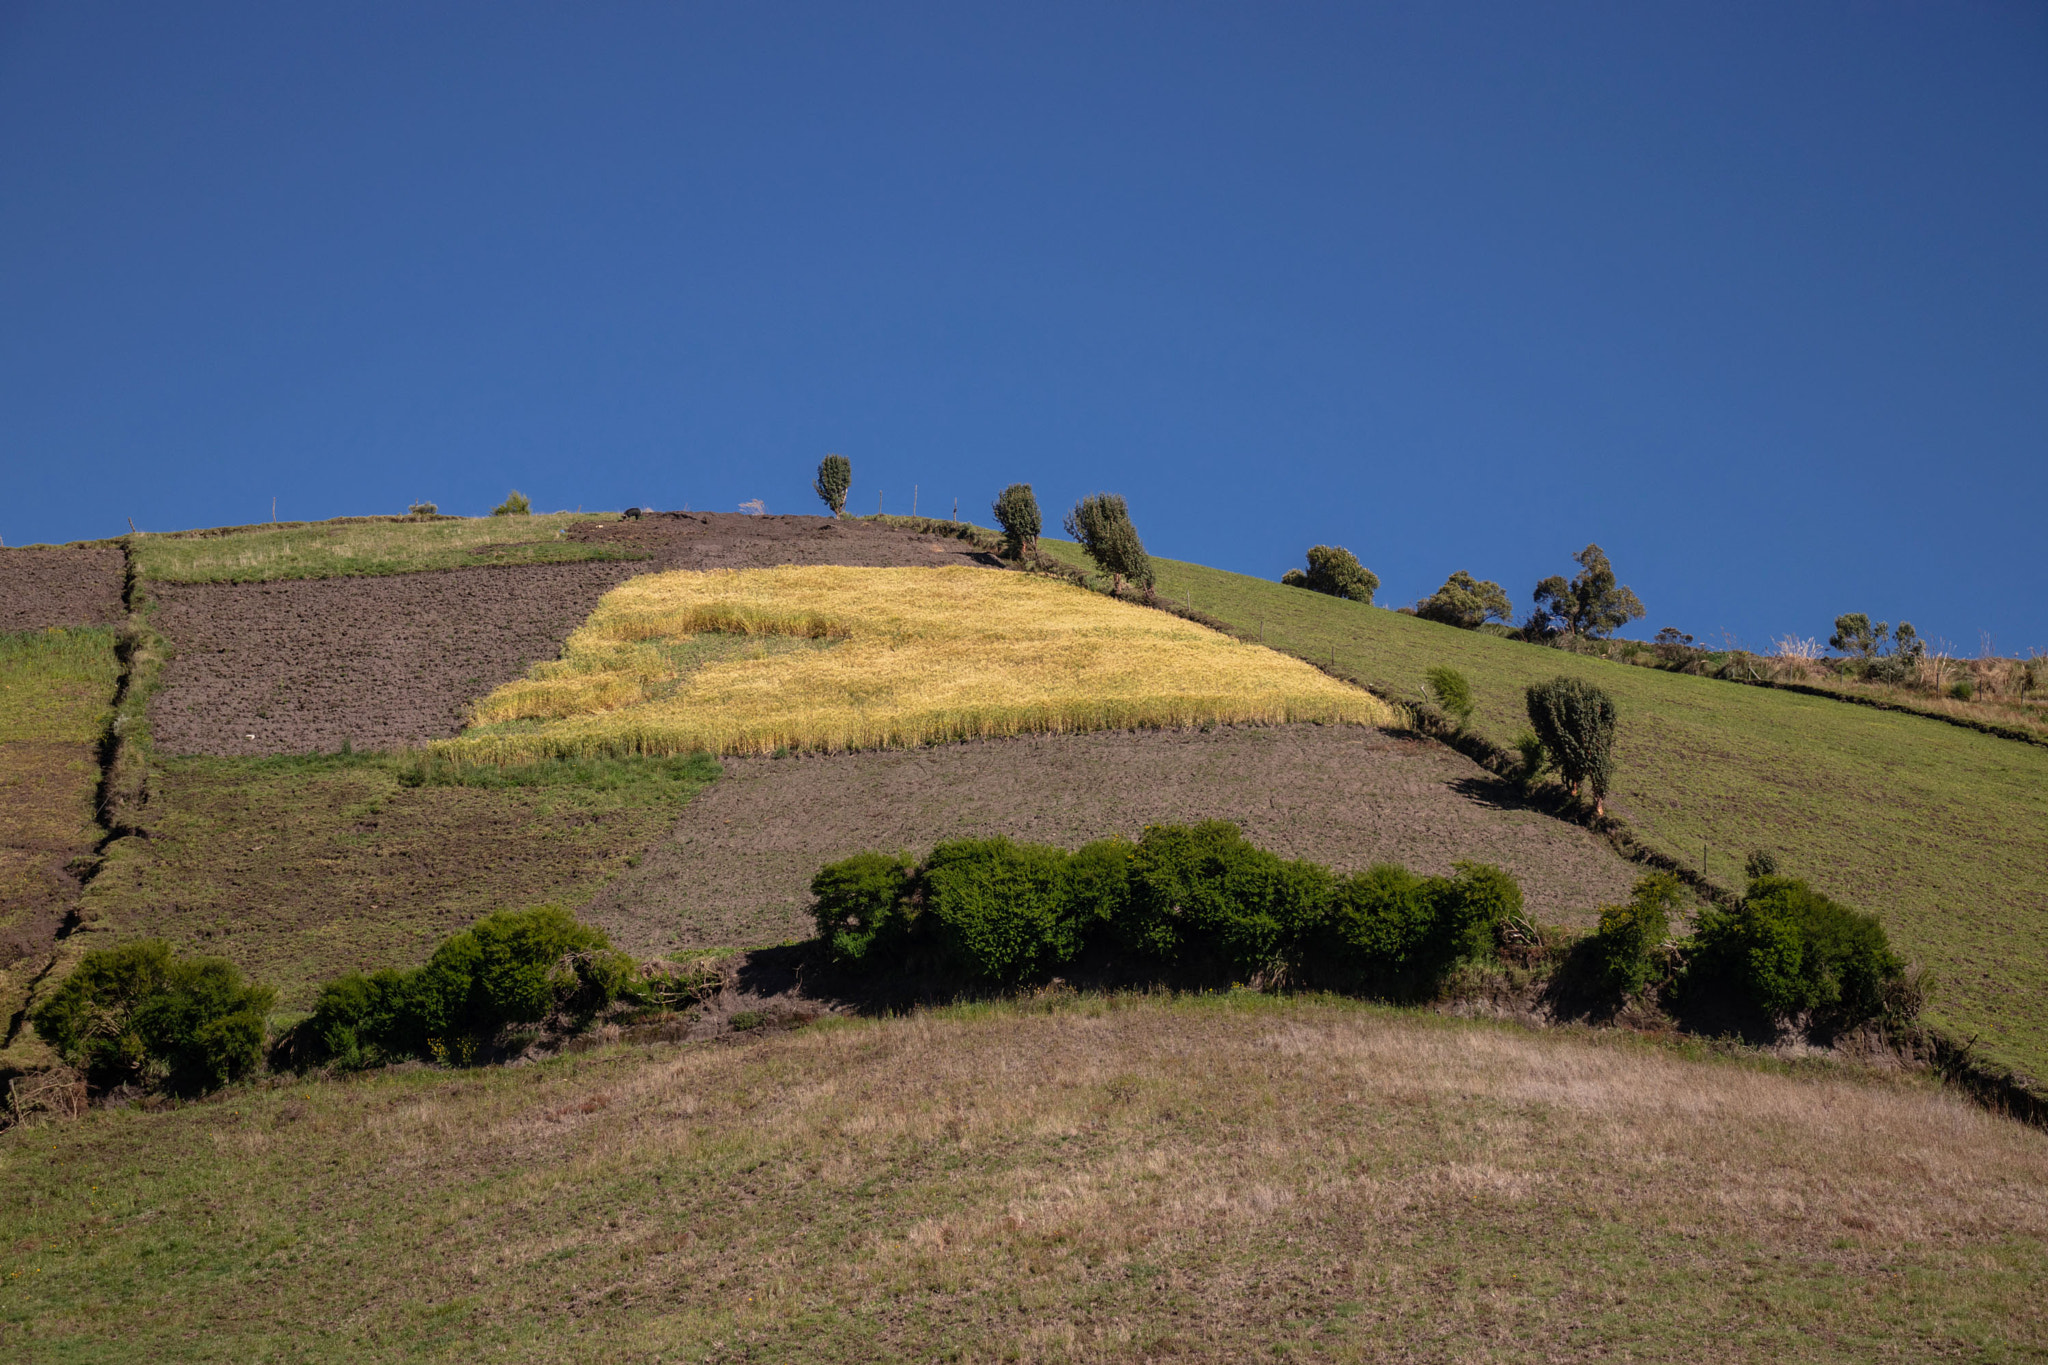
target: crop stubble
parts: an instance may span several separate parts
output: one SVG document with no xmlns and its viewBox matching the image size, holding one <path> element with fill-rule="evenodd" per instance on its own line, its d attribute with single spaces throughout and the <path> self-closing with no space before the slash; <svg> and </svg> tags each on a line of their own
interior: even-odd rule
<svg viewBox="0 0 2048 1365">
<path fill-rule="evenodd" d="M 1111 834 L 1135 836 L 1149 823 L 1230 819 L 1265 848 L 1351 870 L 1390 860 L 1426 873 L 1448 873 L 1457 859 L 1498 862 L 1518 878 L 1536 918 L 1584 926 L 1600 903 L 1624 898 L 1638 872 L 1585 831 L 1515 805 L 1481 769 L 1453 751 L 1356 725 L 1292 725 L 1023 737 L 898 750 L 726 760 L 726 776 L 686 807 L 672 833 L 595 897 L 585 914 L 634 952 L 749 945 L 809 936 L 807 883 L 822 863 L 863 850 L 926 852 L 939 840 L 997 835 L 1070 847 Z"/>
</svg>

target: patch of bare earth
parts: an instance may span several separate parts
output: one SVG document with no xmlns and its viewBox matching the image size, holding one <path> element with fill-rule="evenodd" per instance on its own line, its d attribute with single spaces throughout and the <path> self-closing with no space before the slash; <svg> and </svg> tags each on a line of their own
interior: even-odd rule
<svg viewBox="0 0 2048 1365">
<path fill-rule="evenodd" d="M 241 756 L 336 750 L 346 741 L 359 749 L 404 748 L 456 734 L 472 699 L 523 674 L 532 663 L 558 657 L 562 642 L 609 588 L 646 568 L 642 563 L 594 562 L 557 565 L 507 566 L 371 577 L 222 584 L 154 584 L 155 624 L 174 650 L 150 713 L 156 745 L 165 753 Z"/>
<path fill-rule="evenodd" d="M 577 526 L 568 533 L 568 539 L 619 546 L 651 555 L 658 570 L 769 567 L 788 565 L 837 565 L 853 567 L 906 567 L 960 564 L 1000 567 L 1002 561 L 961 539 L 926 534 L 889 524 L 800 515 L 754 516 L 734 513 L 650 512 L 641 518 Z"/>
<path fill-rule="evenodd" d="M 124 616 L 122 594 L 125 569 L 124 558 L 119 548 L 109 547 L 0 549 L 0 633 L 58 626 L 117 624 Z"/>
<path fill-rule="evenodd" d="M 1300 725 L 1027 737 L 905 750 L 727 760 L 725 777 L 690 803 L 672 833 L 597 896 L 585 913 L 632 951 L 647 953 L 768 943 L 810 935 L 808 882 L 822 864 L 866 849 L 924 854 L 941 839 L 995 836 L 1073 847 L 1113 834 L 1135 837 L 1148 824 L 1231 819 L 1264 848 L 1349 871 L 1390 860 L 1431 875 L 1447 873 L 1458 859 L 1498 863 L 1516 875 L 1538 920 L 1584 925 L 1600 904 L 1623 899 L 1639 872 L 1586 831 L 1516 805 L 1507 790 L 1464 757 L 1440 746 L 1361 727 Z"/>
</svg>

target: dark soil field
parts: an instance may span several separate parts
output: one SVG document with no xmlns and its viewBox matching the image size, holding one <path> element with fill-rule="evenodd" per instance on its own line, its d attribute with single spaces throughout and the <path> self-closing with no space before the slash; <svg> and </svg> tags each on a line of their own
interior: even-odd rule
<svg viewBox="0 0 2048 1365">
<path fill-rule="evenodd" d="M 114 624 L 123 617 L 122 590 L 125 567 L 122 552 L 116 547 L 69 548 L 0 549 L 0 633 L 57 626 Z"/>
<path fill-rule="evenodd" d="M 344 741 L 361 750 L 409 747 L 457 733 L 471 701 L 558 652 L 607 589 L 637 574 L 666 570 L 821 564 L 873 567 L 1000 563 L 961 540 L 833 518 L 660 512 L 640 521 L 584 524 L 571 533 L 577 539 L 605 539 L 651 555 L 643 560 L 475 568 L 370 576 L 232 583 L 151 583 L 156 628 L 170 640 L 174 655 L 150 710 L 154 737 L 162 751 L 173 754 L 264 755 L 338 750 Z"/>
<path fill-rule="evenodd" d="M 656 512 L 637 520 L 582 524 L 567 533 L 570 540 L 620 546 L 653 556 L 655 563 L 647 567 L 666 570 L 825 565 L 857 567 L 907 567 L 964 564 L 1001 567 L 1001 561 L 964 540 L 922 533 L 881 523 L 807 515 L 755 516 L 736 513 Z"/>
<path fill-rule="evenodd" d="M 1639 873 L 1586 831 L 1514 805 L 1510 794 L 1469 761 L 1448 749 L 1360 727 L 1278 726 L 1032 737 L 892 751 L 727 760 L 726 777 L 687 806 L 678 825 L 633 869 L 607 884 L 584 913 L 629 950 L 644 954 L 697 948 L 750 946 L 810 936 L 808 883 L 821 864 L 862 850 L 925 852 L 942 839 L 997 835 L 1070 847 L 1111 834 L 1137 835 L 1147 823 L 1232 819 L 1257 843 L 1289 857 L 1308 858 L 1348 871 L 1391 860 L 1425 873 L 1448 873 L 1457 859 L 1497 862 L 1518 877 L 1537 920 L 1588 925 L 1597 905 L 1623 899 Z"/>
<path fill-rule="evenodd" d="M 283 1009 L 305 1008 L 320 982 L 348 970 L 417 966 L 444 938 L 494 910 L 552 901 L 575 907 L 624 862 L 667 829 L 698 784 L 668 781 L 596 787 L 489 788 L 403 785 L 397 759 L 326 757 L 259 760 L 187 758 L 165 762 L 154 777 L 159 792 L 150 837 L 120 839 L 81 899 L 81 916 L 91 938 L 165 938 L 180 950 L 222 955 L 279 990 Z"/>
<path fill-rule="evenodd" d="M 169 754 L 258 755 L 337 750 L 346 742 L 361 750 L 409 747 L 457 733 L 470 700 L 524 673 L 529 664 L 558 656 L 563 639 L 585 619 L 606 590 L 647 567 L 641 563 L 595 562 L 575 564 L 495 567 L 368 577 L 225 584 L 152 584 L 156 627 L 171 643 L 173 654 L 150 712 L 158 749 Z"/>
</svg>

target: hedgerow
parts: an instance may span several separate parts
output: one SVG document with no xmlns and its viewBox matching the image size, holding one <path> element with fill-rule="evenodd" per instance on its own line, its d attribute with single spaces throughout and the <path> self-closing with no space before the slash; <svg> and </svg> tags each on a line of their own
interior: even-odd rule
<svg viewBox="0 0 2048 1365">
<path fill-rule="evenodd" d="M 88 952 L 62 986 L 30 1016 L 37 1032 L 68 1063 L 82 1070 L 96 1090 L 131 1084 L 187 1095 L 214 1089 L 257 1069 L 261 1061 L 265 1019 L 276 998 L 271 988 L 248 983 L 232 963 L 213 957 L 180 958 L 161 940 L 147 940 Z"/>
<path fill-rule="evenodd" d="M 1498 923 L 1521 910 L 1521 895 L 1512 878 L 1498 868 L 1462 863 L 1453 878 L 1423 878 L 1389 865 L 1344 878 L 1313 862 L 1285 860 L 1252 844 L 1229 822 L 1149 826 L 1138 841 L 1104 840 L 1074 851 L 997 839 L 941 843 L 921 865 L 869 853 L 829 865 L 812 884 L 821 937 L 838 962 L 862 975 L 909 969 L 932 971 L 961 985 L 1005 986 L 1060 970 L 1090 955 L 1108 968 L 1202 981 L 1315 980 L 1349 988 L 1424 989 L 1457 962 L 1490 952 Z"/>
<path fill-rule="evenodd" d="M 323 986 L 310 1016 L 293 1028 L 284 1048 L 296 1066 L 327 1065 L 350 1069 L 414 1057 L 467 1060 L 493 1048 L 507 1029 L 560 1017 L 574 1025 L 632 993 L 637 977 L 632 959 L 613 951 L 603 931 L 581 923 L 559 906 L 545 905 L 528 909 L 499 911 L 447 939 L 424 965 L 414 970 L 348 974 Z"/>
</svg>

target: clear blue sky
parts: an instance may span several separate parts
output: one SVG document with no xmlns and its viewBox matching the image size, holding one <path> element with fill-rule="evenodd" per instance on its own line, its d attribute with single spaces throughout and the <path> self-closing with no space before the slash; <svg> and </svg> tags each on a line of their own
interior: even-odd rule
<svg viewBox="0 0 2048 1365">
<path fill-rule="evenodd" d="M 267 519 L 398 510 L 415 497 L 478 513 L 516 484 L 541 506 L 817 509 L 808 478 L 827 451 L 854 461 L 854 504 L 977 515 L 1006 481 L 1033 481 L 1050 517 L 1097 487 L 1125 493 L 1153 552 L 1275 577 L 1314 542 L 1346 544 L 1385 579 L 1382 603 L 1413 601 L 1459 568 L 1502 581 L 1517 603 L 1588 540 L 1601 543 L 1662 625 L 1759 644 L 1860 608 L 1975 650 L 2048 648 L 2048 5 L 1645 3 L 1591 5 L 186 5 L 0 4 L 0 532 L 8 544 Z"/>
</svg>

